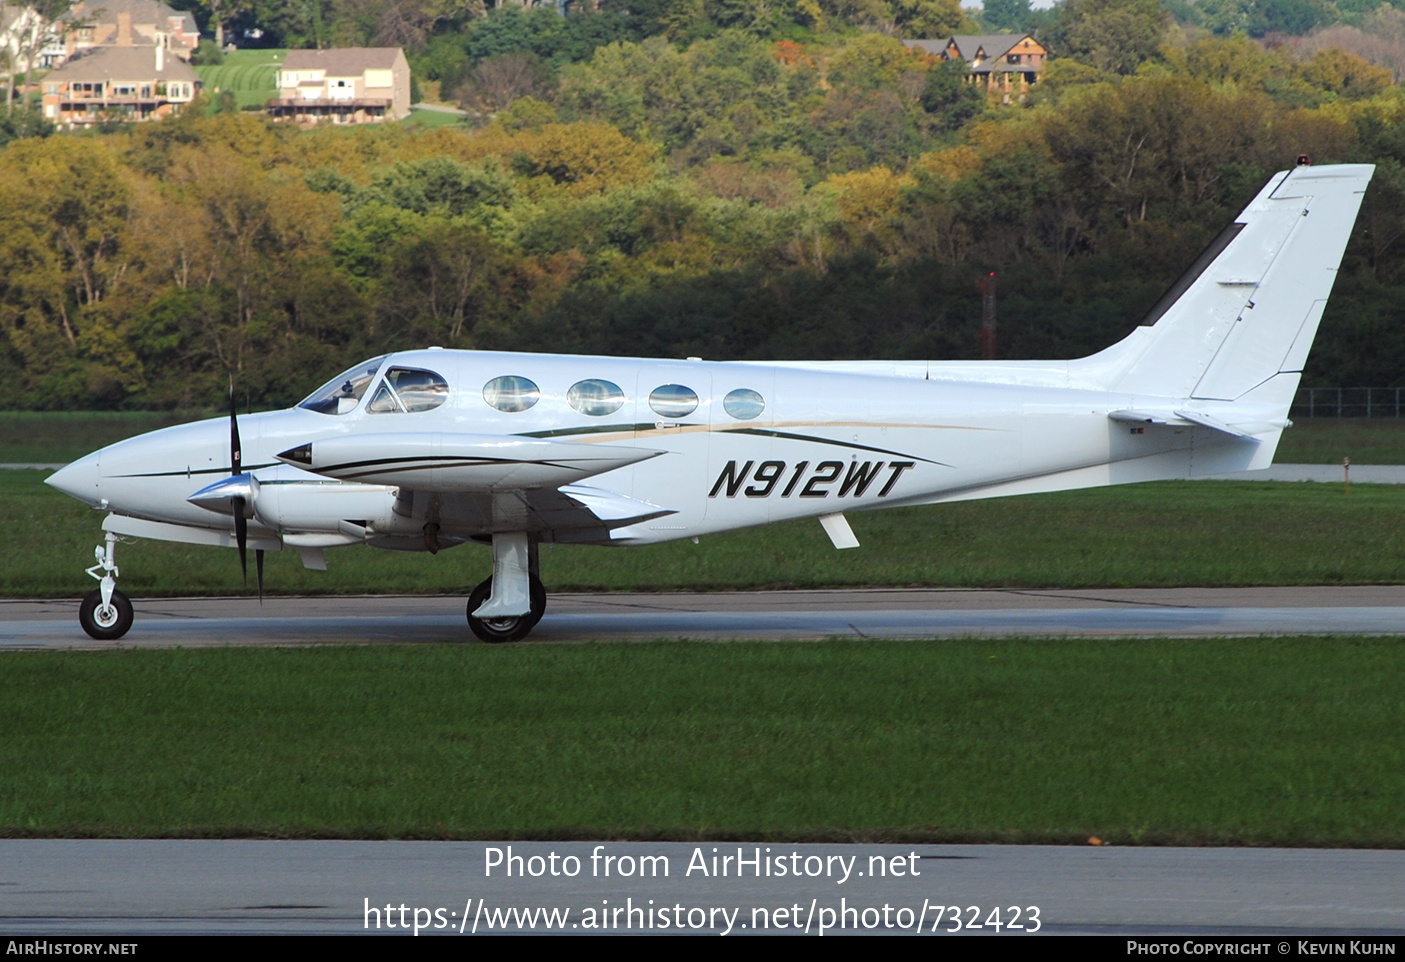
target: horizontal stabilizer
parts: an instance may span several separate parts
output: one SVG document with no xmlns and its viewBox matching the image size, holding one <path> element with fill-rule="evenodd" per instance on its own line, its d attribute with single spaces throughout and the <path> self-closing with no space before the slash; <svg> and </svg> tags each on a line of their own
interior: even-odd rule
<svg viewBox="0 0 1405 962">
<path fill-rule="evenodd" d="M 1225 419 L 1234 416 L 1227 412 L 1221 417 L 1201 411 L 1179 408 L 1171 411 L 1138 409 L 1126 409 L 1114 411 L 1108 415 L 1111 420 L 1129 423 L 1141 423 L 1187 427 L 1194 426 L 1208 428 L 1235 438 L 1254 439 L 1257 435 L 1281 430 L 1291 423 L 1283 419 L 1255 421 L 1249 424 L 1236 419 L 1234 424 Z"/>
<path fill-rule="evenodd" d="M 537 439 L 513 436 L 436 433 L 349 435 L 317 440 L 278 454 L 280 461 L 323 476 L 361 483 L 401 486 L 418 490 L 468 492 L 486 492 L 556 487 L 655 457 L 662 452 L 639 448 Z"/>
</svg>

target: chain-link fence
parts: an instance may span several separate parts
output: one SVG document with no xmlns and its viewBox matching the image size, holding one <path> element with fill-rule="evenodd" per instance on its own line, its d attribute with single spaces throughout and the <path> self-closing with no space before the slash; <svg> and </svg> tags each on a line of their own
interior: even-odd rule
<svg viewBox="0 0 1405 962">
<path fill-rule="evenodd" d="M 1400 418 L 1405 411 L 1405 388 L 1354 388 L 1321 387 L 1299 389 L 1289 415 L 1291 419 L 1315 418 Z"/>
</svg>

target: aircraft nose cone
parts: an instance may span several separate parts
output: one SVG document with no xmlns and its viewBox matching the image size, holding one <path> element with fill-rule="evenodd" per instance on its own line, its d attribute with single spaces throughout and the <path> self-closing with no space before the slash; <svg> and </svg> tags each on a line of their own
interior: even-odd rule
<svg viewBox="0 0 1405 962">
<path fill-rule="evenodd" d="M 100 502 L 99 485 L 101 479 L 98 454 L 93 454 L 69 464 L 45 479 L 45 483 L 64 493 L 94 506 Z"/>
</svg>

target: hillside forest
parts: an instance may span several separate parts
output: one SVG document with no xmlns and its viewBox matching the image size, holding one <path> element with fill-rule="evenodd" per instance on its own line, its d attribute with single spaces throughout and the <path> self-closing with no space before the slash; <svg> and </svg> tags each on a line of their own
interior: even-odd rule
<svg viewBox="0 0 1405 962">
<path fill-rule="evenodd" d="M 0 408 L 161 409 L 218 405 L 232 382 L 253 407 L 291 404 L 345 365 L 387 350 L 425 346 L 729 359 L 981 357 L 979 279 L 996 274 L 1001 358 L 1070 357 L 1093 352 L 1122 337 L 1271 175 L 1306 153 L 1314 163 L 1369 162 L 1378 166 L 1303 383 L 1391 386 L 1405 381 L 1405 98 L 1405 10 L 1301 0 L 1070 0 L 1041 12 L 1021 0 L 987 0 L 987 10 L 965 11 L 949 0 L 644 0 L 627 11 L 438 5 L 430 0 L 328 4 L 315 25 L 276 16 L 313 4 L 230 5 L 196 9 L 209 33 L 258 21 L 269 44 L 397 44 L 408 49 L 419 95 L 463 108 L 454 122 L 298 130 L 212 98 L 170 120 L 58 132 L 18 98 L 0 121 Z M 985 96 L 953 65 L 903 46 L 902 37 L 1033 28 L 1056 56 L 1022 103 Z"/>
</svg>

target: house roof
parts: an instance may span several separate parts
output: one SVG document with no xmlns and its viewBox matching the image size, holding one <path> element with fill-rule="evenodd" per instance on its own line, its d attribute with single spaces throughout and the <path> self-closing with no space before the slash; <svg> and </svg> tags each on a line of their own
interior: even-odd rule
<svg viewBox="0 0 1405 962">
<path fill-rule="evenodd" d="M 324 70 L 328 76 L 360 76 L 368 69 L 391 69 L 395 64 L 397 57 L 403 56 L 401 48 L 341 48 L 321 50 L 289 50 L 282 65 L 283 71 Z"/>
<path fill-rule="evenodd" d="M 992 35 L 958 35 L 938 40 L 925 40 L 903 41 L 908 47 L 921 49 L 932 54 L 939 54 L 945 51 L 954 43 L 960 56 L 969 63 L 975 60 L 977 56 L 983 52 L 983 63 L 1002 58 L 1014 47 L 1027 38 L 1033 39 L 1030 33 L 1016 33 Z"/>
<path fill-rule="evenodd" d="M 87 17 L 91 22 L 107 24 L 116 23 L 119 14 L 130 13 L 133 25 L 152 24 L 165 27 L 174 16 L 182 21 L 182 32 L 195 34 L 199 31 L 191 12 L 178 11 L 159 0 L 92 0 L 77 5 L 75 9 L 80 17 Z"/>
<path fill-rule="evenodd" d="M 175 56 L 165 56 L 161 71 L 155 68 L 155 47 L 114 47 L 102 46 L 90 49 L 70 59 L 61 67 L 50 72 L 45 79 L 61 82 L 77 82 L 123 80 L 200 81 L 199 75 L 187 64 Z"/>
</svg>

